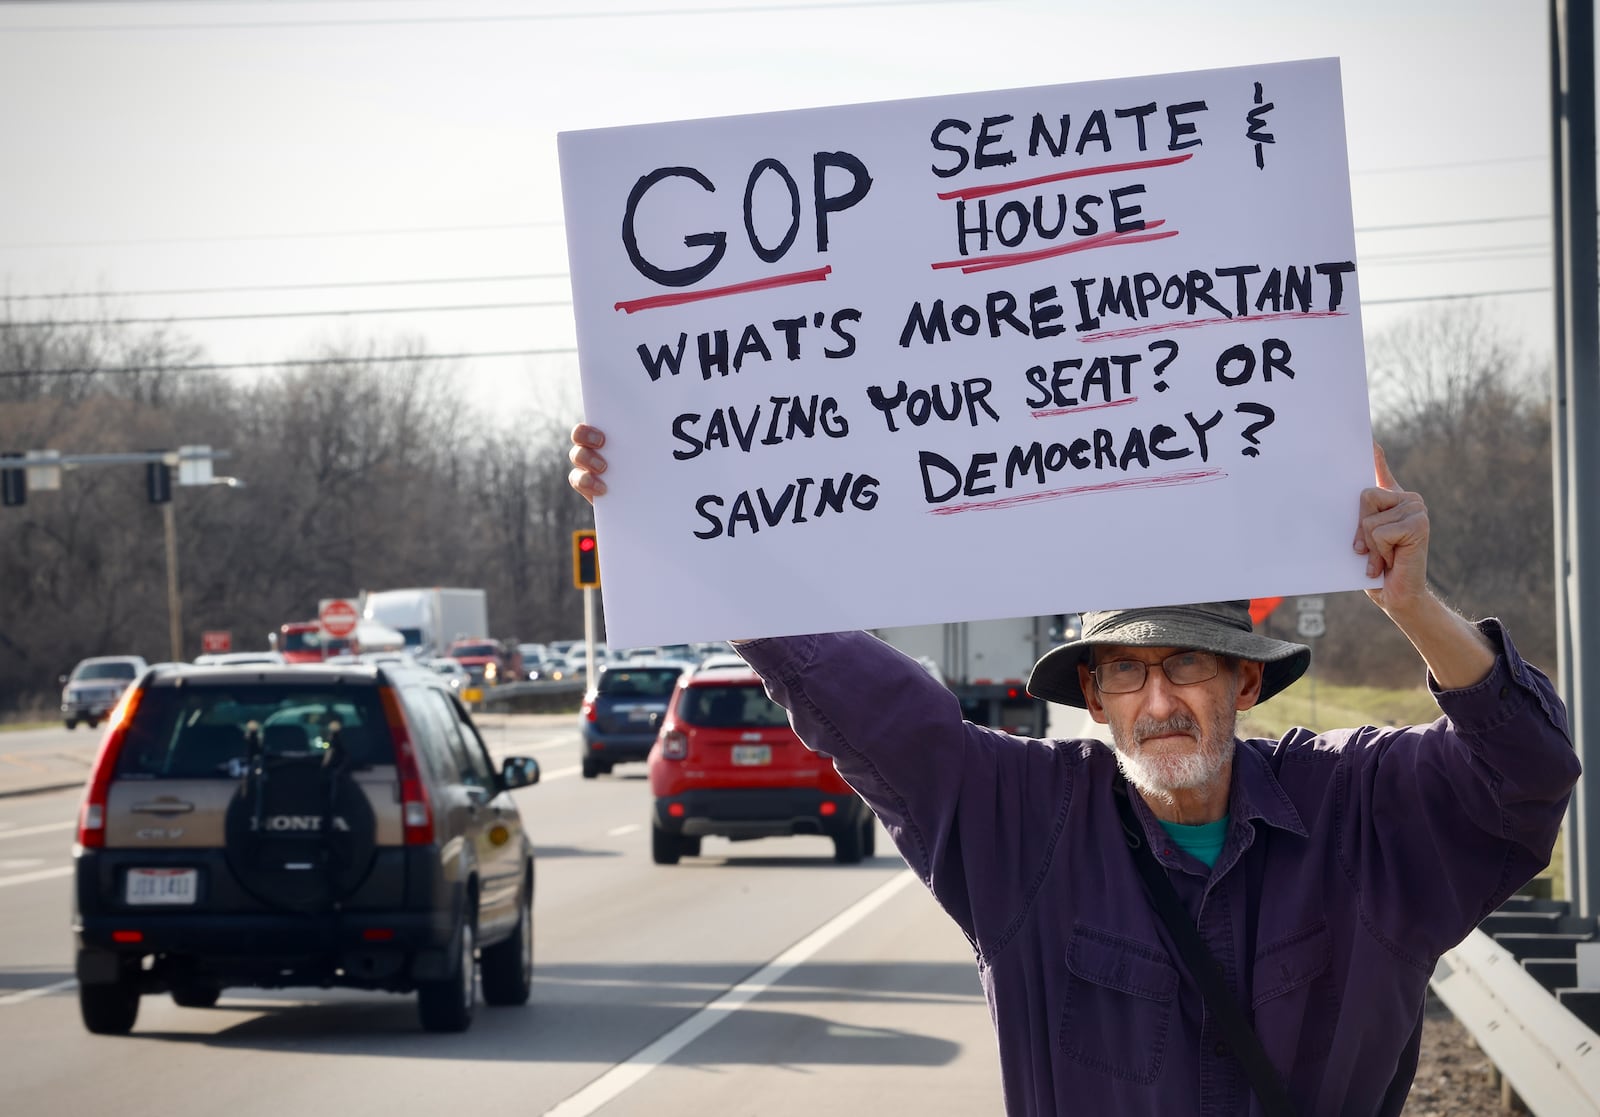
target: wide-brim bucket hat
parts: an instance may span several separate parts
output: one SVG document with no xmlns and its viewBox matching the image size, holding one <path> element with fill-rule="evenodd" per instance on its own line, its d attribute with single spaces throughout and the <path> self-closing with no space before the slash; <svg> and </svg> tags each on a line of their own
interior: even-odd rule
<svg viewBox="0 0 1600 1117">
<path fill-rule="evenodd" d="M 1031 695 L 1048 701 L 1086 709 L 1087 705 L 1077 667 L 1088 663 L 1094 646 L 1114 645 L 1202 650 L 1264 664 L 1260 701 L 1266 701 L 1298 679 L 1310 666 L 1311 650 L 1305 645 L 1277 640 L 1254 632 L 1247 599 L 1235 601 L 1091 612 L 1083 613 L 1080 639 L 1052 649 L 1034 665 L 1026 687 Z"/>
</svg>

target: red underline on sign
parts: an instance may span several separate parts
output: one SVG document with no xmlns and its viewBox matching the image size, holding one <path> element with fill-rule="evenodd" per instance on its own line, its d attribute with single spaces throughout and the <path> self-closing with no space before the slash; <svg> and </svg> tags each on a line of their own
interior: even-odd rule
<svg viewBox="0 0 1600 1117">
<path fill-rule="evenodd" d="M 1085 495 L 1131 489 L 1156 488 L 1206 483 L 1227 477 L 1227 472 L 1220 470 L 1197 470 L 1155 477 L 1130 478 L 1088 485 L 1003 497 L 988 501 L 976 501 L 930 509 L 930 514 L 942 516 L 977 510 L 993 510 L 1014 507 L 1035 502 L 1063 499 Z"/>
<path fill-rule="evenodd" d="M 1151 333 L 1229 323 L 1258 323 L 1284 319 L 1311 319 L 1345 317 L 1348 313 L 1341 311 L 1287 311 L 1267 314 L 1203 319 L 1147 325 L 1117 330 L 1106 330 L 1083 334 L 1079 338 L 1079 342 L 1093 342 L 1126 338 Z"/>
<path fill-rule="evenodd" d="M 652 296 L 615 303 L 614 309 L 632 313 L 642 310 L 678 305 L 743 293 L 825 280 L 832 270 L 831 265 L 810 270 L 763 278 L 717 288 Z"/>
<path fill-rule="evenodd" d="M 936 194 L 939 200 L 970 200 L 1076 178 L 1149 169 L 1177 164 L 1192 158 L 1193 152 L 1181 155 L 1091 167 L 1084 167 L 1044 176 L 1013 182 L 968 187 Z"/>
<path fill-rule="evenodd" d="M 986 257 L 934 262 L 931 267 L 937 269 L 960 268 L 963 274 L 968 274 L 1028 263 L 1090 249 L 1159 240 L 1179 235 L 1177 230 L 1153 233 L 1129 230 L 1122 232 L 1102 233 L 1067 244 L 1039 250 Z M 1144 229 L 1152 229 L 1164 224 L 1164 218 L 1146 223 Z"/>
<path fill-rule="evenodd" d="M 1079 414 L 1109 408 L 1119 407 L 1137 403 L 1139 397 L 1130 397 L 1125 399 L 1094 404 L 1032 411 L 1030 415 L 1034 418 L 1045 418 L 1068 414 Z"/>
</svg>

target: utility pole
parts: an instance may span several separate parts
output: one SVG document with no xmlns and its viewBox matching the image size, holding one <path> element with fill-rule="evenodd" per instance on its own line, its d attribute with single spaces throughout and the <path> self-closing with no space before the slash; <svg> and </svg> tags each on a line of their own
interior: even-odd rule
<svg viewBox="0 0 1600 1117">
<path fill-rule="evenodd" d="M 1556 558 L 1558 646 L 1567 652 L 1561 675 L 1577 752 L 1589 776 L 1579 782 L 1568 821 L 1567 870 L 1570 897 L 1580 915 L 1595 914 L 1600 900 L 1600 775 L 1600 589 L 1582 561 L 1600 562 L 1600 442 L 1593 434 L 1600 426 L 1600 223 L 1597 219 L 1594 27 L 1593 0 L 1551 0 L 1553 126 L 1556 207 L 1558 367 L 1560 380 L 1551 399 L 1558 551 Z"/>
</svg>

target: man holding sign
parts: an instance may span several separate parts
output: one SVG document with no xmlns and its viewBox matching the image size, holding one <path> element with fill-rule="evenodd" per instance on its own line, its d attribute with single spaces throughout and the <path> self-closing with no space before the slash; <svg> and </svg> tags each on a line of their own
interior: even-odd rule
<svg viewBox="0 0 1600 1117">
<path fill-rule="evenodd" d="M 1419 651 L 1443 717 L 1429 726 L 1288 732 L 1280 741 L 1235 739 L 1236 715 L 1290 685 L 1309 665 L 1310 649 L 1254 634 L 1245 601 L 1086 613 L 1081 639 L 1053 650 L 1036 664 L 1028 688 L 1037 696 L 1086 709 L 1111 729 L 1114 743 L 1025 740 L 963 721 L 958 703 L 918 664 L 863 632 L 761 639 L 738 644 L 808 746 L 825 754 L 873 807 L 908 863 L 972 942 L 997 1033 L 1008 1114 L 1400 1114 L 1416 1068 L 1427 984 L 1437 959 L 1548 861 L 1578 769 L 1562 704 L 1545 675 L 1522 660 L 1498 620 L 1467 623 L 1426 589 L 1429 520 L 1421 496 L 1400 489 L 1375 448 L 1377 486 L 1362 491 L 1352 547 L 1379 586 L 1366 591 Z M 571 485 L 591 502 L 606 492 L 602 432 L 582 424 L 573 433 Z M 1161 912 L 1161 893 L 1176 897 L 1175 914 Z"/>
<path fill-rule="evenodd" d="M 1547 861 L 1577 769 L 1560 700 L 1493 619 L 1470 625 L 1426 591 L 1428 519 L 1421 497 L 1401 490 L 1371 447 L 1338 60 L 1321 60 L 563 134 L 560 153 L 587 424 L 574 430 L 572 484 L 594 507 L 607 548 L 606 628 L 616 644 L 771 633 L 739 647 L 808 746 L 831 757 L 972 944 L 998 1035 L 1006 1108 L 1010 1114 L 1399 1114 L 1416 1067 L 1426 986 L 1436 959 Z M 1432 725 L 1236 740 L 1236 715 L 1295 681 L 1310 650 L 1254 634 L 1243 596 L 1365 589 L 1420 652 L 1444 716 Z M 908 657 L 856 629 L 1077 611 L 1093 601 L 1143 607 L 1085 614 L 1083 636 L 1037 662 L 1028 689 L 1110 725 L 1114 743 L 1028 740 L 963 721 L 959 701 Z M 1267 508 L 1274 519 L 1271 549 L 1227 525 Z"/>
</svg>

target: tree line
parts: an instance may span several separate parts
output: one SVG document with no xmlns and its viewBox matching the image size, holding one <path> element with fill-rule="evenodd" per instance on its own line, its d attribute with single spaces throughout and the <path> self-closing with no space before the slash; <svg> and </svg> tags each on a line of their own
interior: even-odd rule
<svg viewBox="0 0 1600 1117">
<path fill-rule="evenodd" d="M 455 385 L 449 367 L 399 343 L 320 350 L 282 371 L 243 384 L 225 374 L 182 371 L 202 358 L 197 346 L 167 329 L 68 325 L 12 314 L 0 303 L 0 449 L 104 453 L 206 444 L 232 454 L 217 470 L 243 479 L 244 488 L 173 486 L 185 656 L 192 659 L 205 629 L 230 630 L 236 648 L 260 648 L 281 622 L 313 618 L 319 599 L 406 585 L 478 586 L 488 590 L 492 636 L 540 641 L 582 633 L 582 599 L 570 580 L 570 531 L 593 523 L 589 508 L 565 485 L 567 433 L 576 413 L 533 412 L 506 423 L 477 409 Z M 1554 671 L 1550 425 L 1547 385 L 1532 361 L 1474 309 L 1420 315 L 1374 340 L 1368 350 L 1376 433 L 1400 482 L 1428 499 L 1433 528 L 1429 575 L 1440 595 L 1467 614 L 1502 616 L 1529 659 Z M 34 493 L 24 506 L 0 509 L 0 714 L 50 706 L 59 676 L 85 655 L 140 654 L 153 662 L 169 659 L 163 511 L 147 501 L 143 468 L 118 466 L 72 469 L 58 491 Z M 1383 683 L 1422 678 L 1414 653 L 1362 593 L 1329 596 L 1326 634 L 1315 642 L 1319 672 L 1330 681 Z M 1246 529 L 1273 547 L 1273 511 L 1264 508 Z M 1274 635 L 1292 637 L 1291 609 L 1266 624 Z"/>
</svg>

